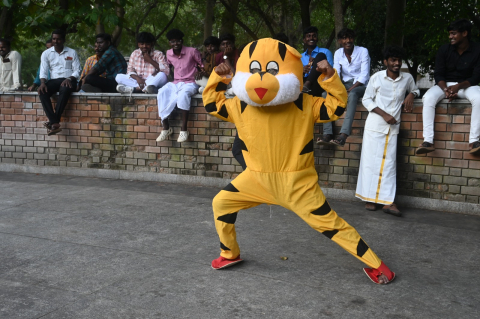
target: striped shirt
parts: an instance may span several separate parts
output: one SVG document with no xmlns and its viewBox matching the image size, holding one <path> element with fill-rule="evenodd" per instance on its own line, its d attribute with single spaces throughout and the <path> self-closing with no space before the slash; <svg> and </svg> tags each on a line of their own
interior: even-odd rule
<svg viewBox="0 0 480 319">
<path fill-rule="evenodd" d="M 98 62 L 98 58 L 97 55 L 92 55 L 94 56 L 91 56 L 87 59 L 83 68 L 83 70 L 80 77 L 82 79 L 86 76 L 93 66 Z M 101 77 L 106 77 L 106 72 L 104 72 L 104 73 L 99 76 Z"/>
<path fill-rule="evenodd" d="M 158 72 L 153 65 L 145 61 L 142 51 L 140 49 L 136 49 L 130 56 L 127 71 L 127 75 L 136 75 L 145 80 L 148 76 Z M 160 71 L 165 73 L 167 76 L 170 72 L 168 64 L 164 55 L 161 51 L 155 50 L 149 54 L 153 60 L 159 64 Z"/>
<path fill-rule="evenodd" d="M 104 52 L 104 53 L 100 60 L 91 68 L 96 69 L 98 74 L 106 72 L 106 79 L 115 79 L 117 74 L 125 74 L 127 70 L 127 65 L 125 60 L 122 54 L 112 45 Z"/>
</svg>

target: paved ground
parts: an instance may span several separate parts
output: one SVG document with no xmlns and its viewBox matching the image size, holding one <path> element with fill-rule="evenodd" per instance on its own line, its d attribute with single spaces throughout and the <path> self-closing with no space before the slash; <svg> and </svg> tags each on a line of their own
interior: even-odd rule
<svg viewBox="0 0 480 319">
<path fill-rule="evenodd" d="M 402 219 L 379 212 L 366 212 L 361 203 L 330 202 L 331 206 L 360 232 L 373 249 L 398 275 L 397 279 L 389 286 L 376 286 L 362 273 L 362 263 L 310 228 L 294 214 L 278 206 L 262 206 L 240 213 L 236 225 L 245 263 L 219 272 L 210 268 L 210 261 L 218 256 L 219 250 L 211 210 L 211 200 L 218 190 L 213 188 L 119 180 L 0 172 L 0 318 L 237 318 L 479 318 L 480 300 L 480 217 L 412 209 L 406 210 Z"/>
</svg>

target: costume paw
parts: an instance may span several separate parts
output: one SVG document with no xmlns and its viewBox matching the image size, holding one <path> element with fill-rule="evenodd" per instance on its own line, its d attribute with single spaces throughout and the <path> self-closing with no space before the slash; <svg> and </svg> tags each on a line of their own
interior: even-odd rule
<svg viewBox="0 0 480 319">
<path fill-rule="evenodd" d="M 244 260 L 240 258 L 240 256 L 236 257 L 238 258 L 232 259 L 227 259 L 223 257 L 220 257 L 212 261 L 211 266 L 215 269 L 221 269 L 229 267 L 234 265 Z"/>
</svg>

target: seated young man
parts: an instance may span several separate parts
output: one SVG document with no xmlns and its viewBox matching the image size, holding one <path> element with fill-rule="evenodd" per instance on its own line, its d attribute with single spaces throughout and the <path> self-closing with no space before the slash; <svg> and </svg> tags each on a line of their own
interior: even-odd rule
<svg viewBox="0 0 480 319">
<path fill-rule="evenodd" d="M 447 29 L 449 33 L 450 43 L 442 46 L 437 53 L 434 74 L 436 85 L 428 90 L 423 97 L 423 132 L 424 142 L 416 149 L 416 154 L 425 154 L 435 150 L 434 143 L 434 128 L 435 108 L 437 103 L 446 97 L 450 102 L 457 98 L 463 98 L 468 100 L 472 106 L 469 140 L 470 153 L 480 155 L 480 88 L 478 85 L 480 82 L 480 44 L 471 41 L 471 31 L 472 25 L 469 20 L 462 19 L 454 22 L 449 25 Z"/>
<path fill-rule="evenodd" d="M 171 47 L 166 54 L 168 63 L 174 67 L 174 81 L 168 83 L 160 89 L 157 96 L 159 117 L 162 121 L 163 130 L 156 140 L 158 142 L 164 141 L 174 132 L 170 126 L 168 118 L 176 106 L 181 111 L 182 119 L 181 130 L 177 142 L 185 142 L 188 138 L 187 124 L 191 100 L 191 96 L 197 93 L 199 87 L 195 82 L 195 77 L 198 67 L 203 68 L 200 52 L 195 48 L 183 46 L 183 41 L 184 33 L 177 29 L 173 29 L 168 32 L 166 36 Z"/>
<path fill-rule="evenodd" d="M 235 75 L 236 69 L 236 65 L 240 55 L 240 53 L 235 44 L 235 36 L 229 33 L 226 33 L 220 36 L 220 52 L 216 55 L 215 60 L 215 67 L 223 63 L 227 64 Z M 227 98 L 231 98 L 235 96 L 231 84 L 229 84 L 225 93 Z"/>
<path fill-rule="evenodd" d="M 38 92 L 41 103 L 48 120 L 44 125 L 47 129 L 47 134 L 50 135 L 56 134 L 62 130 L 60 124 L 61 116 L 66 106 L 71 93 L 74 92 L 77 86 L 77 80 L 80 75 L 80 63 L 76 51 L 64 45 L 65 43 L 65 32 L 62 30 L 56 30 L 52 32 L 52 39 L 53 47 L 44 51 L 41 56 L 40 77 L 41 84 L 38 89 Z M 51 100 L 51 96 L 59 92 L 55 110 L 53 108 Z"/>
<path fill-rule="evenodd" d="M 39 85 L 40 87 L 41 82 L 40 81 L 40 67 L 39 65 L 36 76 L 32 85 L 26 90 L 31 91 L 32 91 L 36 90 Z M 45 44 L 47 50 L 48 49 L 52 47 L 52 40 L 50 39 L 48 39 Z M 47 80 L 51 79 L 50 78 L 50 74 L 48 74 Z"/>
<path fill-rule="evenodd" d="M 369 113 L 365 123 L 359 172 L 355 196 L 366 202 L 365 209 L 370 210 L 376 210 L 376 204 L 382 204 L 384 212 L 398 216 L 402 216 L 394 201 L 396 190 L 396 166 L 397 138 L 399 133 L 401 112 L 404 104 L 404 111 L 411 112 L 413 108 L 413 99 L 420 94 L 411 75 L 400 71 L 404 52 L 402 48 L 392 46 L 385 49 L 383 62 L 387 69 L 376 73 L 371 78 L 366 89 L 362 102 Z"/>
<path fill-rule="evenodd" d="M 115 80 L 116 74 L 125 74 L 127 70 L 127 65 L 123 56 L 111 43 L 111 35 L 104 33 L 96 35 L 95 51 L 103 52 L 103 54 L 99 61 L 91 68 L 84 80 L 84 84 L 82 86 L 82 90 L 86 92 L 94 92 L 98 93 L 102 92 L 109 93 L 116 93 L 117 82 Z M 106 71 L 106 78 L 99 76 Z"/>
<path fill-rule="evenodd" d="M 347 138 L 351 133 L 352 124 L 355 116 L 357 103 L 363 97 L 370 75 L 370 57 L 366 48 L 354 45 L 355 35 L 355 31 L 345 28 L 338 33 L 337 38 L 341 47 L 335 52 L 334 59 L 334 67 L 339 75 L 348 93 L 348 99 L 345 117 L 340 131 L 340 135 L 335 139 L 333 139 L 333 122 L 323 123 L 323 138 L 317 141 L 318 144 L 333 144 L 339 146 L 344 146 Z M 316 70 L 312 70 L 306 82 L 314 80 L 316 82 L 319 75 Z M 316 63 L 314 58 L 314 65 Z"/>
<path fill-rule="evenodd" d="M 165 85 L 168 81 L 167 76 L 170 72 L 165 56 L 161 51 L 154 49 L 155 39 L 154 35 L 148 32 L 140 32 L 137 37 L 137 41 L 138 49 L 131 54 L 127 70 L 127 74 L 119 74 L 115 77 L 118 84 L 116 90 L 121 93 L 140 93 L 144 92 L 150 94 L 157 94 L 159 89 Z"/>
<path fill-rule="evenodd" d="M 10 41 L 6 39 L 0 39 L 0 91 L 11 91 L 20 90 L 22 85 L 21 74 L 22 56 L 16 51 L 11 51 Z"/>
<path fill-rule="evenodd" d="M 77 90 L 81 93 L 86 92 L 82 90 L 82 86 L 84 83 L 87 75 L 95 64 L 100 60 L 104 53 L 104 51 L 100 51 L 98 47 L 96 47 L 95 50 L 95 55 L 90 56 L 86 61 L 83 68 L 82 72 L 80 76 L 80 80 L 78 84 Z M 99 77 L 106 78 L 106 72 L 102 73 Z"/>
<path fill-rule="evenodd" d="M 208 81 L 208 79 L 212 71 L 215 66 L 215 61 L 216 55 L 219 53 L 220 39 L 214 36 L 210 36 L 205 39 L 203 44 L 205 49 L 204 53 L 202 56 L 202 61 L 204 66 L 196 76 L 196 83 L 200 86 L 199 93 L 202 93 Z"/>
<path fill-rule="evenodd" d="M 312 65 L 316 65 L 314 61 L 318 54 L 322 54 L 322 53 L 326 56 L 321 55 L 321 57 L 328 59 L 327 60 L 330 65 L 334 65 L 333 56 L 329 49 L 317 47 L 318 39 L 318 29 L 312 26 L 305 29 L 303 33 L 303 42 L 306 49 L 301 58 L 302 63 L 304 67 L 304 82 L 306 82 L 311 70 L 312 70 Z M 304 87 L 304 92 L 310 94 L 314 96 L 321 96 L 324 91 L 316 81 L 311 83 L 311 87 Z M 321 60 L 320 56 L 317 62 L 317 63 Z"/>
</svg>

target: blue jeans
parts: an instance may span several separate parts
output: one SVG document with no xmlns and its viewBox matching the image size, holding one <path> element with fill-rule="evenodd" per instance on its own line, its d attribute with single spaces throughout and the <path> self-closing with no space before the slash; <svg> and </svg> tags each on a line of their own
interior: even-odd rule
<svg viewBox="0 0 480 319">
<path fill-rule="evenodd" d="M 340 133 L 343 133 L 349 136 L 351 133 L 351 129 L 355 114 L 358 101 L 362 98 L 364 94 L 366 89 L 366 85 L 362 85 L 353 89 L 352 91 L 348 92 L 348 97 L 345 117 Z M 333 134 L 333 122 L 323 123 L 323 134 Z M 343 83 L 347 90 L 353 85 L 353 79 Z"/>
</svg>

